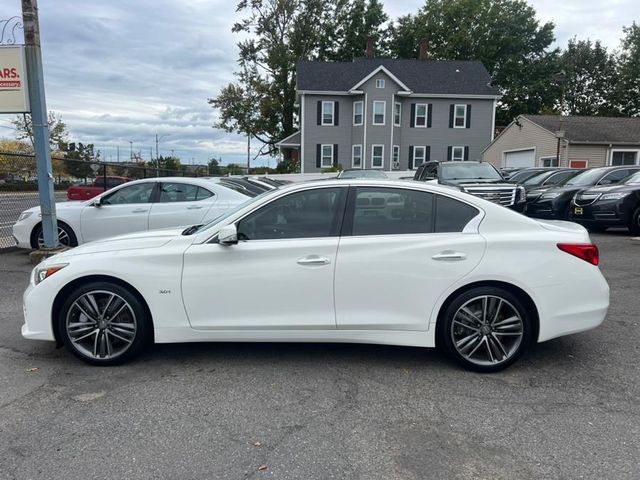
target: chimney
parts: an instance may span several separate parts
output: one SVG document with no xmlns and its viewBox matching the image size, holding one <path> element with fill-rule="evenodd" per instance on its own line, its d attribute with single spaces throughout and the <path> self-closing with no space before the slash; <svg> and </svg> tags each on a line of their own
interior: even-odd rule
<svg viewBox="0 0 640 480">
<path fill-rule="evenodd" d="M 371 36 L 367 38 L 366 55 L 366 57 L 370 59 L 374 58 L 375 54 L 374 56 L 375 38 Z"/>
<path fill-rule="evenodd" d="M 427 37 L 423 37 L 420 41 L 419 48 L 419 60 L 426 60 L 428 59 L 429 51 L 429 42 Z"/>
</svg>

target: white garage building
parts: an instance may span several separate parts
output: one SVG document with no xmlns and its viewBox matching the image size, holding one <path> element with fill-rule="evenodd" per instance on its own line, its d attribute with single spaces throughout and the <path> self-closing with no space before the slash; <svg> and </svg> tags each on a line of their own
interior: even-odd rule
<svg viewBox="0 0 640 480">
<path fill-rule="evenodd" d="M 640 165 L 640 118 L 612 117 L 583 117 L 579 116 L 563 117 L 555 115 L 520 115 L 487 146 L 483 152 L 483 159 L 498 167 L 532 167 L 569 166 L 580 168 L 614 165 Z M 560 151 L 559 160 L 557 158 L 558 146 Z"/>
</svg>

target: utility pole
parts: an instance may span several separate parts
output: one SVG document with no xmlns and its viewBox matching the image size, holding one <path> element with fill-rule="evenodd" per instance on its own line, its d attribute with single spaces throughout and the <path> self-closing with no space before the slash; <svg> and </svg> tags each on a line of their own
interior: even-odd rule
<svg viewBox="0 0 640 480">
<path fill-rule="evenodd" d="M 251 133 L 248 133 L 247 138 L 247 174 L 249 174 L 250 165 L 251 145 Z"/>
<path fill-rule="evenodd" d="M 158 135 L 156 132 L 155 137 L 156 157 L 156 176 L 159 177 L 159 142 Z"/>
<path fill-rule="evenodd" d="M 130 145 L 130 160 L 133 161 L 133 147 L 132 149 L 133 142 L 131 141 L 129 141 Z"/>
<path fill-rule="evenodd" d="M 119 146 L 117 146 L 117 160 L 119 163 L 120 159 Z"/>
<path fill-rule="evenodd" d="M 47 248 L 55 248 L 58 244 L 58 235 L 57 222 L 49 139 L 49 130 L 44 85 L 39 26 L 37 0 L 22 0 L 22 10 L 25 40 L 25 55 L 28 84 L 28 91 L 31 109 L 31 115 L 35 154 L 37 161 L 37 172 L 44 245 Z"/>
</svg>

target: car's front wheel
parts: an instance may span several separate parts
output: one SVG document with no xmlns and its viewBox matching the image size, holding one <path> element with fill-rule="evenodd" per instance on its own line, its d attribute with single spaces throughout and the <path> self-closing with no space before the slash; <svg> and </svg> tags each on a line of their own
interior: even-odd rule
<svg viewBox="0 0 640 480">
<path fill-rule="evenodd" d="M 479 287 L 463 292 L 450 302 L 438 326 L 438 345 L 443 347 L 447 354 L 467 369 L 486 373 L 500 371 L 516 361 L 531 341 L 533 334 L 533 327 L 531 315 L 518 297 L 505 289 L 493 287 Z"/>
<path fill-rule="evenodd" d="M 87 363 L 106 366 L 124 363 L 142 350 L 149 340 L 151 329 L 147 312 L 141 301 L 127 289 L 114 283 L 104 282 L 91 282 L 73 291 L 68 297 L 60 310 L 57 320 L 58 333 L 63 342 L 72 353 Z"/>
<path fill-rule="evenodd" d="M 636 235 L 640 235 L 640 207 L 632 214 L 631 219 L 629 226 L 629 230 L 631 234 Z"/>
<path fill-rule="evenodd" d="M 77 238 L 72 228 L 62 222 L 58 222 L 58 240 L 60 245 L 66 247 L 74 247 L 78 245 Z M 35 227 L 31 237 L 31 246 L 35 249 L 40 249 L 44 247 L 44 237 L 42 224 L 40 223 Z"/>
</svg>

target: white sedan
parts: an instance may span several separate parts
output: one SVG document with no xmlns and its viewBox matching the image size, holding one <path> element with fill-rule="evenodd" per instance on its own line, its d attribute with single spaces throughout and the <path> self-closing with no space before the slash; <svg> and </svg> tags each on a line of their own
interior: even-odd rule
<svg viewBox="0 0 640 480">
<path fill-rule="evenodd" d="M 205 226 L 145 232 L 94 242 L 52 257 L 35 268 L 24 297 L 23 337 L 58 342 L 88 364 L 113 365 L 130 359 L 149 342 L 233 341 L 288 342 L 357 342 L 441 348 L 464 366 L 482 372 L 498 371 L 515 361 L 529 344 L 597 327 L 604 320 L 609 304 L 609 288 L 598 267 L 598 252 L 583 227 L 569 222 L 539 222 L 479 198 L 436 185 L 398 181 L 336 180 L 289 185 L 258 196 Z"/>
<path fill-rule="evenodd" d="M 239 189 L 235 190 L 221 184 L 216 179 L 171 177 L 133 181 L 112 189 L 88 201 L 72 202 L 62 202 L 56 204 L 59 240 L 61 245 L 73 247 L 87 242 L 117 235 L 141 231 L 205 223 L 250 198 Z M 37 248 L 43 245 L 43 238 L 40 211 L 40 207 L 35 207 L 21 213 L 17 222 L 13 227 L 13 234 L 19 248 Z"/>
</svg>

